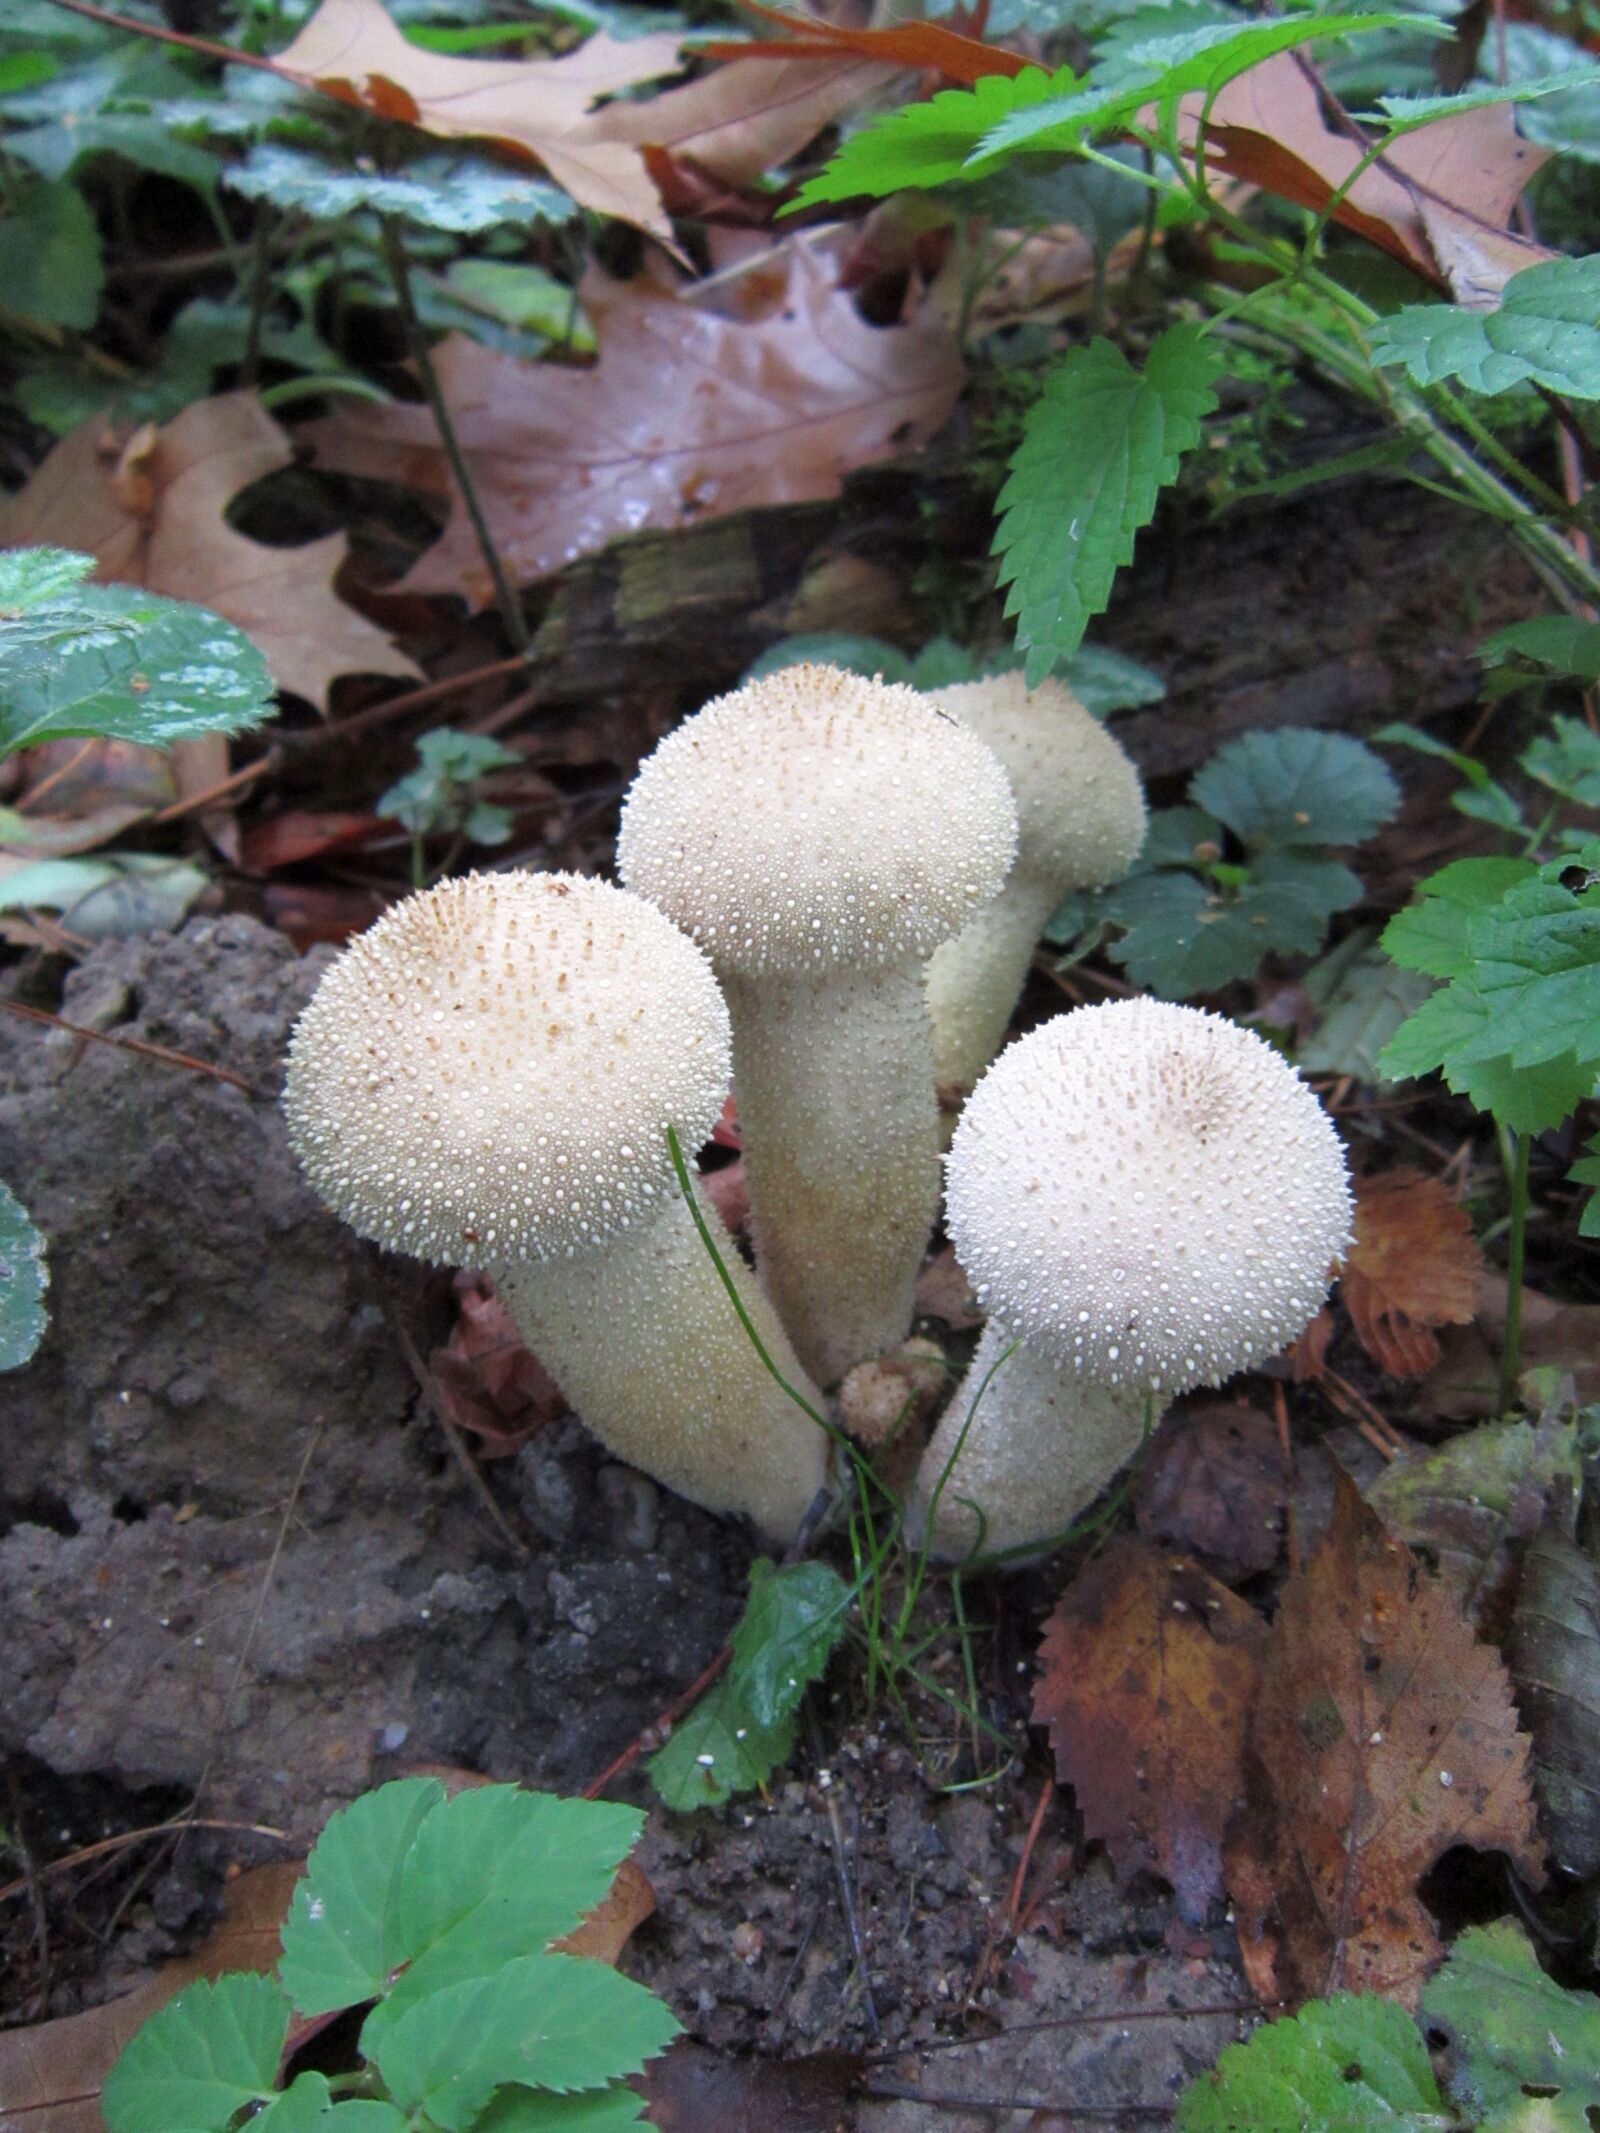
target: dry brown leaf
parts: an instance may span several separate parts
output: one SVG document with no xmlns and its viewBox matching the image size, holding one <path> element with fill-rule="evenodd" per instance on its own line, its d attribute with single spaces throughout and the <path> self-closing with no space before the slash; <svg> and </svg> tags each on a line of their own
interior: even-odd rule
<svg viewBox="0 0 1600 2133">
<path fill-rule="evenodd" d="M 727 2059 L 687 2039 L 680 2039 L 630 2082 L 647 2100 L 649 2123 L 663 2133 L 848 2133 L 856 2119 L 848 2098 L 862 2071 L 862 2062 L 853 2055 L 832 2052 L 789 2060 Z"/>
<path fill-rule="evenodd" d="M 1209 1568 L 1229 1584 L 1274 1567 L 1282 1546 L 1290 1483 L 1274 1420 L 1260 1410 L 1216 1398 L 1179 1407 L 1162 1421 L 1135 1476 L 1132 1493 L 1136 1524 L 1146 1539 L 1204 1557 Z"/>
<path fill-rule="evenodd" d="M 1362 1346 L 1392 1377 L 1422 1378 L 1439 1363 L 1440 1349 L 1433 1328 L 1445 1324 L 1467 1324 L 1474 1316 L 1484 1262 L 1468 1216 L 1441 1182 L 1405 1166 L 1356 1180 L 1353 1243 L 1341 1272 L 1341 1293 Z"/>
<path fill-rule="evenodd" d="M 1263 1999 L 1298 2001 L 1336 1991 L 1375 1991 L 1412 2005 L 1441 1947 L 1417 1889 L 1420 1878 L 1454 1845 L 1506 1851 L 1528 1882 L 1541 1884 L 1544 1864 L 1532 1804 L 1528 1736 L 1519 1732 L 1509 1682 L 1498 1653 L 1475 1639 L 1450 1589 L 1429 1579 L 1340 1471 L 1330 1532 L 1302 1573 L 1287 1584 L 1265 1648 L 1246 1755 L 1246 1801 L 1226 1840 L 1225 1877 L 1236 1907 L 1240 1951 L 1252 1986 Z"/>
<path fill-rule="evenodd" d="M 933 435 L 956 402 L 964 375 L 956 341 L 940 324 L 868 327 L 836 286 L 830 257 L 809 240 L 794 240 L 772 256 L 788 268 L 787 299 L 755 320 L 728 319 L 663 291 L 646 278 L 620 284 L 591 271 L 580 292 L 598 336 L 599 360 L 592 371 L 516 361 L 454 335 L 436 352 L 436 366 L 497 547 L 521 582 L 548 574 L 626 533 L 675 526 L 761 505 L 812 500 L 837 495 L 845 471 Z M 311 429 L 326 464 L 448 493 L 448 472 L 430 416 L 422 406 L 346 407 Z M 493 592 L 466 515 L 457 504 L 446 531 L 403 581 L 407 591 L 456 593 L 486 605 Z"/>
<path fill-rule="evenodd" d="M 984 1323 L 984 1312 L 977 1306 L 970 1280 L 956 1258 L 954 1247 L 947 1244 L 921 1269 L 914 1294 L 918 1315 L 939 1319 L 953 1331 L 965 1331 Z"/>
<path fill-rule="evenodd" d="M 252 1869 L 239 1875 L 228 1888 L 223 1919 L 196 1954 L 167 1964 L 143 1985 L 107 2004 L 29 2028 L 0 2032 L 0 2112 L 17 2115 L 4 2122 L 27 2126 L 29 2133 L 104 2133 L 97 2097 L 106 2075 L 135 2031 L 183 1987 L 199 1979 L 214 1979 L 229 1971 L 264 1972 L 272 1967 L 279 1955 L 279 1932 L 302 1861 Z"/>
<path fill-rule="evenodd" d="M 170 597 L 195 601 L 236 623 L 260 648 L 279 686 L 325 708 L 329 686 L 338 675 L 361 671 L 420 679 L 419 670 L 381 631 L 337 598 L 331 583 L 348 552 L 341 533 L 292 548 L 268 547 L 232 530 L 223 517 L 228 504 L 250 483 L 291 463 L 290 441 L 251 393 L 238 392 L 195 402 L 160 431 L 148 424 L 120 446 L 97 417 L 80 425 L 55 447 L 22 490 L 0 507 L 0 544 L 58 546 L 96 555 L 98 580 L 131 583 Z"/>
<path fill-rule="evenodd" d="M 1481 1280 L 1473 1323 L 1448 1329 L 1442 1338 L 1442 1364 L 1419 1389 L 1415 1411 L 1424 1418 L 1483 1419 L 1499 1414 L 1499 1355 L 1503 1346 L 1508 1291 L 1504 1275 L 1488 1269 Z M 1522 1292 L 1521 1366 L 1524 1373 L 1548 1367 L 1573 1376 L 1578 1406 L 1600 1401 L 1600 1305 L 1562 1303 L 1525 1287 Z"/>
<path fill-rule="evenodd" d="M 593 117 L 588 132 L 621 144 L 666 151 L 733 185 L 747 184 L 793 156 L 841 114 L 894 78 L 899 68 L 843 53 L 813 58 L 737 59 L 646 102 L 615 102 Z"/>
<path fill-rule="evenodd" d="M 1149 1869 L 1172 1884 L 1181 1917 L 1198 1925 L 1220 1891 L 1223 1835 L 1238 1803 L 1245 1733 L 1266 1626 L 1259 1614 L 1192 1563 L 1126 1537 L 1111 1544 L 1069 1587 L 1047 1622 L 1033 1702 L 1034 1721 L 1048 1726 L 1059 1780 L 1074 1787 L 1088 1837 L 1104 1840 L 1121 1879 Z"/>
<path fill-rule="evenodd" d="M 963 35 L 939 23 L 908 21 L 877 28 L 858 28 L 825 20 L 818 15 L 789 13 L 743 0 L 745 11 L 792 33 L 781 40 L 764 40 L 741 44 L 708 44 L 702 47 L 706 55 L 735 61 L 755 55 L 782 58 L 846 53 L 938 75 L 968 85 L 989 74 L 1015 76 L 1038 61 L 1027 55 Z"/>
<path fill-rule="evenodd" d="M 321 7 L 274 63 L 279 74 L 389 119 L 399 119 L 440 137 L 489 139 L 536 161 L 582 205 L 668 238 L 671 228 L 638 148 L 610 135 L 604 114 L 590 118 L 594 99 L 673 72 L 680 67 L 677 36 L 666 32 L 620 41 L 596 31 L 577 51 L 555 60 L 484 60 L 428 51 L 408 41 L 378 0 L 322 0 Z"/>
<path fill-rule="evenodd" d="M 1518 136 L 1511 106 L 1493 106 L 1441 119 L 1404 137 L 1350 185 L 1332 215 L 1463 300 L 1492 303 L 1509 275 L 1552 254 L 1508 230 L 1511 210 L 1549 153 Z M 1317 212 L 1325 208 L 1366 153 L 1363 143 L 1328 125 L 1313 78 L 1293 52 L 1272 56 L 1227 85 L 1213 101 L 1207 128 L 1207 162 Z M 1183 124 L 1192 141 L 1203 98 L 1186 99 Z"/>
</svg>

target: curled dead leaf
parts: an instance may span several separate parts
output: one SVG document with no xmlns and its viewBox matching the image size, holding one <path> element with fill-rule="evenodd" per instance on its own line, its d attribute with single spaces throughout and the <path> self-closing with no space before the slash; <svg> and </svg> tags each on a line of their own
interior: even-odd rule
<svg viewBox="0 0 1600 2133">
<path fill-rule="evenodd" d="M 1355 1181 L 1354 1241 L 1341 1273 L 1341 1292 L 1361 1345 L 1391 1376 L 1419 1379 L 1435 1367 L 1441 1354 L 1434 1327 L 1469 1323 L 1474 1316 L 1484 1262 L 1468 1216 L 1441 1182 L 1404 1166 Z"/>
</svg>

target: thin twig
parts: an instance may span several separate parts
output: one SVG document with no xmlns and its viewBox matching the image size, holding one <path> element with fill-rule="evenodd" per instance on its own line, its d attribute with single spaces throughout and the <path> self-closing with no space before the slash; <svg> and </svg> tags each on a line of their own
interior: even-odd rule
<svg viewBox="0 0 1600 2133">
<path fill-rule="evenodd" d="M 252 1096 L 260 1093 L 244 1077 L 232 1071 L 167 1048 L 129 1037 L 120 1037 L 72 1023 L 53 1013 L 7 998 L 0 998 L 0 1009 L 25 1019 L 87 1041 L 106 1045 L 227 1083 Z"/>
<path fill-rule="evenodd" d="M 232 799 L 262 776 L 280 766 L 281 759 L 276 748 L 199 793 L 170 804 L 147 817 L 152 825 L 166 825 L 211 808 L 220 800 Z"/>
<path fill-rule="evenodd" d="M 280 745 L 295 751 L 309 751 L 360 735 L 394 720 L 422 710 L 474 684 L 522 672 L 527 664 L 520 654 L 440 678 L 380 702 L 337 722 L 329 721 L 316 728 L 280 736 Z"/>
<path fill-rule="evenodd" d="M 120 1833 L 97 1841 L 38 1868 L 41 1878 L 65 1873 L 140 1843 L 167 1837 L 181 1830 L 202 1829 L 249 1834 L 280 1842 L 291 1842 L 290 1833 L 270 1825 L 250 1824 L 227 1819 L 195 1817 L 186 1813 L 159 1824 Z M 11 1900 L 30 1886 L 25 1875 L 0 1886 L 0 1902 Z"/>
<path fill-rule="evenodd" d="M 732 1645 L 726 1643 L 693 1682 L 666 1706 L 655 1721 L 641 1730 L 601 1773 L 584 1787 L 580 1796 L 586 1799 L 596 1798 L 611 1782 L 644 1754 L 654 1752 L 670 1735 L 671 1728 L 694 1706 L 732 1662 Z"/>
<path fill-rule="evenodd" d="M 458 1428 L 439 1394 L 437 1385 L 405 1327 L 396 1320 L 391 1324 L 397 1341 L 423 1397 L 440 1428 L 458 1468 L 502 1536 L 515 1553 L 524 1560 L 530 1559 L 532 1552 L 528 1545 L 511 1527 L 475 1462 L 469 1457 Z"/>
</svg>

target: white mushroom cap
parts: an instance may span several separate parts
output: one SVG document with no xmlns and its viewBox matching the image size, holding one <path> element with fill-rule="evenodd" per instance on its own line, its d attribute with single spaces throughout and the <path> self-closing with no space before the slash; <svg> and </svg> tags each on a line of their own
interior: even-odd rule
<svg viewBox="0 0 1600 2133">
<path fill-rule="evenodd" d="M 389 1248 L 460 1266 L 567 1255 L 627 1228 L 664 1193 L 677 1191 L 665 1134 L 670 1122 L 690 1152 L 707 1138 L 724 1102 L 731 1068 L 726 1007 L 706 959 L 656 908 L 610 885 L 571 875 L 500 873 L 452 879 L 395 906 L 331 965 L 293 1033 L 284 1101 L 291 1139 L 316 1191 L 360 1233 Z"/>
<path fill-rule="evenodd" d="M 1277 1351 L 1305 1328 L 1326 1294 L 1331 1266 L 1350 1241 L 1351 1201 L 1341 1143 L 1313 1094 L 1268 1043 L 1239 1025 L 1197 1009 L 1141 998 L 1076 1010 L 1038 1028 L 1003 1053 L 978 1084 L 957 1129 L 948 1161 L 948 1218 L 958 1254 L 979 1296 L 1013 1333 L 1104 1385 L 1172 1394 L 1226 1377 Z"/>
<path fill-rule="evenodd" d="M 968 726 L 994 752 L 1012 783 L 1019 815 L 1019 866 L 1046 878 L 1059 889 L 1108 883 L 1125 873 L 1145 839 L 1146 807 L 1138 772 L 1118 742 L 1062 682 L 1050 678 L 1030 690 L 1020 670 L 938 689 L 928 699 Z"/>
<path fill-rule="evenodd" d="M 1015 809 L 1004 772 L 987 747 L 916 691 L 818 664 L 781 669 L 713 702 L 669 735 L 642 767 L 624 805 L 618 848 L 619 871 L 630 887 L 658 904 L 710 953 L 720 971 L 746 976 L 810 973 L 838 963 L 862 966 L 922 957 L 963 925 L 999 889 L 1015 851 Z"/>
</svg>

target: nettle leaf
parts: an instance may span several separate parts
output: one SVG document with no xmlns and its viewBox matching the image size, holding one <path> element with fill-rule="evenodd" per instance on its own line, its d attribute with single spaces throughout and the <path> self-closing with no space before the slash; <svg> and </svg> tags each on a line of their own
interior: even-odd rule
<svg viewBox="0 0 1600 2133">
<path fill-rule="evenodd" d="M 1400 365 L 1421 386 L 1455 378 L 1475 392 L 1495 395 L 1527 382 L 1581 401 L 1600 398 L 1600 255 L 1550 260 L 1522 270 L 1506 283 L 1499 308 L 1486 312 L 1445 303 L 1408 306 L 1377 323 L 1371 338 L 1372 359 L 1380 365 Z"/>
<path fill-rule="evenodd" d="M 761 1727 L 726 1675 L 674 1729 L 667 1743 L 650 1759 L 649 1776 L 658 1795 L 673 1812 L 686 1813 L 723 1804 L 737 1793 L 757 1788 L 786 1762 L 796 1743 L 797 1719 L 792 1715 L 773 1728 Z"/>
<path fill-rule="evenodd" d="M 1192 800 L 1218 818 L 1248 844 L 1344 846 L 1364 841 L 1397 813 L 1401 794 L 1392 773 L 1372 750 L 1344 734 L 1289 727 L 1249 732 L 1226 746 L 1194 776 L 1189 789 Z"/>
<path fill-rule="evenodd" d="M 1169 327 L 1151 346 L 1142 373 L 1104 338 L 1071 352 L 1051 374 L 1030 412 L 997 505 L 1001 515 L 994 545 L 1008 590 L 1006 614 L 1014 617 L 1030 685 L 1046 677 L 1058 659 L 1077 651 L 1089 620 L 1106 606 L 1116 569 L 1132 557 L 1135 535 L 1152 517 L 1160 490 L 1175 478 L 1183 454 L 1199 440 L 1203 418 L 1216 407 L 1214 385 L 1223 367 L 1223 352 L 1194 326 Z"/>
<path fill-rule="evenodd" d="M 1175 2118 L 1178 2133 L 1266 2133 L 1291 2126 L 1313 2133 L 1397 2133 L 1441 2125 L 1445 2114 L 1424 2040 L 1412 2018 L 1396 2003 L 1370 1995 L 1341 1995 L 1328 2001 L 1308 2003 L 1297 2015 L 1263 2025 L 1244 2043 L 1227 2046 L 1213 2071 L 1201 2075 L 1182 2096 Z"/>
<path fill-rule="evenodd" d="M 1418 901 L 1396 915 L 1385 929 L 1380 942 L 1386 954 L 1402 967 L 1442 979 L 1471 976 L 1475 964 L 1468 943 L 1468 922 L 1473 913 L 1492 910 L 1509 890 L 1538 875 L 1534 861 L 1509 857 L 1490 857 L 1455 861 L 1418 885 Z"/>
<path fill-rule="evenodd" d="M 565 223 L 577 213 L 576 203 L 556 185 L 472 155 L 429 155 L 394 172 L 365 171 L 300 148 L 259 142 L 242 163 L 223 172 L 224 182 L 232 190 L 320 220 L 337 220 L 364 210 L 399 217 L 429 229 L 460 234 L 482 233 L 504 223 L 524 227 Z"/>
<path fill-rule="evenodd" d="M 1482 641 L 1477 654 L 1488 664 L 1498 664 L 1515 654 L 1585 681 L 1600 680 L 1600 623 L 1585 622 L 1566 615 L 1545 615 L 1506 627 Z"/>
<path fill-rule="evenodd" d="M 1379 94 L 1376 113 L 1362 114 L 1363 121 L 1380 127 L 1387 120 L 1390 124 L 1389 139 L 1397 138 L 1428 124 L 1475 110 L 1507 103 L 1520 104 L 1600 82 L 1600 66 L 1585 64 L 1562 69 L 1541 79 L 1502 84 L 1482 83 L 1453 94 Z"/>
<path fill-rule="evenodd" d="M 12 571 L 0 585 L 0 755 L 53 738 L 75 735 L 107 736 L 159 747 L 202 732 L 239 732 L 271 715 L 276 690 L 264 659 L 243 632 L 203 608 L 120 585 L 78 585 L 39 598 Z"/>
<path fill-rule="evenodd" d="M 42 547 L 0 551 L 0 622 L 25 610 L 67 596 L 88 579 L 95 566 L 95 558 L 63 549 Z"/>
<path fill-rule="evenodd" d="M 105 2080 L 100 2107 L 110 2133 L 222 2133 L 239 2110 L 272 2097 L 291 2015 L 288 2003 L 275 1978 L 233 1972 L 214 1981 L 197 1982 L 156 2012 L 134 2035 Z"/>
<path fill-rule="evenodd" d="M 944 90 L 926 101 L 905 106 L 850 136 L 823 171 L 804 185 L 785 213 L 815 204 L 891 194 L 904 189 L 929 189 L 986 175 L 982 165 L 971 167 L 978 144 L 1008 116 L 1078 89 L 1082 79 L 1067 68 L 1052 74 L 1035 67 L 1014 76 L 999 74 L 981 77 L 970 90 Z"/>
<path fill-rule="evenodd" d="M 0 309 L 50 325 L 88 331 L 96 322 L 104 280 L 99 232 L 91 211 L 75 186 L 64 181 L 27 185 L 13 209 L 0 219 Z"/>
<path fill-rule="evenodd" d="M 821 1562 L 801 1562 L 778 1569 L 764 1557 L 752 1564 L 750 1598 L 733 1638 L 733 1662 L 729 1675 L 761 1727 L 776 1728 L 797 1709 L 807 1685 L 821 1677 L 844 1632 L 854 1589 Z"/>
<path fill-rule="evenodd" d="M 1421 2009 L 1428 2024 L 1444 2029 L 1453 2046 L 1450 2092 L 1477 2124 L 1580 2128 L 1593 2123 L 1600 2106 L 1600 2000 L 1590 1992 L 1564 1989 L 1541 1970 L 1525 1932 L 1511 1921 L 1464 1930 L 1443 1967 L 1423 1989 Z M 1546 2099 L 1536 2115 L 1529 2110 L 1529 2097 Z"/>
<path fill-rule="evenodd" d="M 642 2122 L 646 2102 L 624 2085 L 563 2096 L 519 2088 L 504 2088 L 473 2125 L 473 2133 L 625 2133 Z M 342 2129 L 330 2129 L 330 2133 L 342 2133 Z"/>
<path fill-rule="evenodd" d="M 309 2015 L 333 2012 L 378 1996 L 405 1953 L 396 1913 L 400 1872 L 418 1827 L 443 1804 L 444 1790 L 434 1779 L 396 1780 L 364 1795 L 331 1817 L 309 1856 L 305 1875 L 295 1888 L 283 1930 L 279 1976 L 297 2011 Z"/>
<path fill-rule="evenodd" d="M 508 2083 L 565 2092 L 596 2088 L 635 2071 L 664 2048 L 680 2030 L 670 2011 L 646 1989 L 604 1965 L 560 1955 L 523 1956 L 485 1975 L 448 1987 L 407 2011 L 382 2037 L 376 2049 L 377 2066 L 392 2096 L 406 2112 L 422 2112 L 445 2133 L 460 2133 L 474 2125 L 496 2088 Z"/>
<path fill-rule="evenodd" d="M 44 1240 L 11 1190 L 0 1180 L 0 1372 L 16 1369 L 28 1362 L 37 1349 L 48 1325 L 43 1300 L 49 1281 Z"/>
<path fill-rule="evenodd" d="M 1441 1071 L 1448 1087 L 1516 1133 L 1546 1132 L 1559 1124 L 1595 1091 L 1596 1061 L 1570 1053 L 1536 1066 L 1514 1066 L 1505 1051 L 1490 1053 L 1486 1047 L 1501 1039 L 1494 1013 L 1481 991 L 1464 976 L 1436 990 L 1405 1023 L 1385 1047 L 1379 1062 L 1384 1075 L 1397 1082 Z"/>
</svg>

